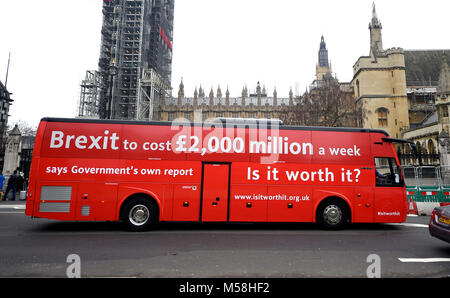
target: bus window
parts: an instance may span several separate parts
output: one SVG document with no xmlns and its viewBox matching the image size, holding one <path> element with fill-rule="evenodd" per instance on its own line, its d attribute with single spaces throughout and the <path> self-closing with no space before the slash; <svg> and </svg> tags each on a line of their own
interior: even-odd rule
<svg viewBox="0 0 450 298">
<path fill-rule="evenodd" d="M 400 173 L 400 169 L 396 162 L 394 158 L 376 157 L 375 160 L 376 182 L 376 186 L 403 186 L 403 182 Z"/>
</svg>

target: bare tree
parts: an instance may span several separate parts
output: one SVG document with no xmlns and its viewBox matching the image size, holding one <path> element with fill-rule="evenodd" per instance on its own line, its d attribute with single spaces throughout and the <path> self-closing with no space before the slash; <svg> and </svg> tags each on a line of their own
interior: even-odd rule
<svg viewBox="0 0 450 298">
<path fill-rule="evenodd" d="M 323 82 L 320 86 L 315 87 L 296 98 L 296 103 L 287 114 L 286 121 L 287 124 L 296 125 L 317 126 L 338 127 L 360 127 L 361 123 L 361 110 L 358 105 L 351 90 L 346 90 L 334 79 Z"/>
<path fill-rule="evenodd" d="M 35 136 L 37 132 L 37 127 L 31 126 L 28 122 L 21 120 L 11 124 L 8 123 L 7 130 L 8 132 L 12 130 L 16 124 L 17 124 L 22 136 Z"/>
</svg>

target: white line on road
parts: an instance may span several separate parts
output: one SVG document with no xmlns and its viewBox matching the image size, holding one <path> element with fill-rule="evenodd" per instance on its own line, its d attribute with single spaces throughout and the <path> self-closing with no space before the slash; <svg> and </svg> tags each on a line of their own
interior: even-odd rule
<svg viewBox="0 0 450 298">
<path fill-rule="evenodd" d="M 0 205 L 0 209 L 24 209 L 27 207 L 24 205 Z"/>
<path fill-rule="evenodd" d="M 398 258 L 401 262 L 412 263 L 425 263 L 442 262 L 450 262 L 450 258 Z"/>
<path fill-rule="evenodd" d="M 389 223 L 386 225 L 399 225 L 404 226 L 415 227 L 428 228 L 428 225 L 426 224 L 409 223 L 408 223 Z"/>
<path fill-rule="evenodd" d="M 24 214 L 24 213 L 26 206 L 23 204 L 11 204 L 9 205 L 0 205 L 0 214 Z"/>
</svg>

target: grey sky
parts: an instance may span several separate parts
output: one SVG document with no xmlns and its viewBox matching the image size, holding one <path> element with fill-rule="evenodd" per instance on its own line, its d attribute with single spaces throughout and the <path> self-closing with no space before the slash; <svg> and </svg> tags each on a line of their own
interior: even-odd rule
<svg viewBox="0 0 450 298">
<path fill-rule="evenodd" d="M 243 85 L 247 85 L 250 90 L 255 88 L 257 80 L 265 85 L 270 95 L 275 85 L 279 96 L 287 96 L 290 86 L 295 91 L 302 93 L 314 78 L 321 35 L 324 35 L 333 69 L 340 81 L 350 81 L 352 77 L 352 67 L 358 57 L 369 53 L 369 35 L 368 26 L 371 16 L 372 0 L 324 0 L 320 1 L 280 0 L 176 0 L 175 7 L 174 42 L 172 83 L 175 95 L 182 76 L 184 83 L 186 96 L 193 96 L 193 89 L 201 84 L 208 92 L 212 86 L 215 93 L 219 83 L 223 92 L 228 86 L 232 96 L 239 96 Z M 101 0 L 24 0 L 20 1 L 0 0 L 0 80 L 4 83 L 8 54 L 11 50 L 11 65 L 8 87 L 15 101 L 10 111 L 12 122 L 23 120 L 34 126 L 38 124 L 39 119 L 46 116 L 63 117 L 75 117 L 80 90 L 79 85 L 87 69 L 97 69 L 100 46 L 100 34 L 102 18 Z M 448 0 L 376 0 L 378 16 L 382 23 L 384 48 L 399 47 L 406 49 L 450 49 L 448 14 L 450 5 Z"/>
</svg>

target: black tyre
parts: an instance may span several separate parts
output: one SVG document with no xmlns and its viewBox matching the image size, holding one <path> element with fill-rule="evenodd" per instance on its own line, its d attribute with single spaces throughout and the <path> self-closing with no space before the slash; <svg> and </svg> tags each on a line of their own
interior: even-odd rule
<svg viewBox="0 0 450 298">
<path fill-rule="evenodd" d="M 128 230 L 133 231 L 143 231 L 148 230 L 155 227 L 159 220 L 159 215 L 157 205 L 151 199 L 145 198 L 137 197 L 125 203 L 123 207 L 121 217 L 125 224 Z"/>
<path fill-rule="evenodd" d="M 341 229 L 347 225 L 350 221 L 350 212 L 348 207 L 345 203 L 340 200 L 334 199 L 330 199 L 325 201 L 320 204 L 317 210 L 316 217 L 316 222 L 326 229 L 332 230 L 336 230 Z"/>
</svg>

